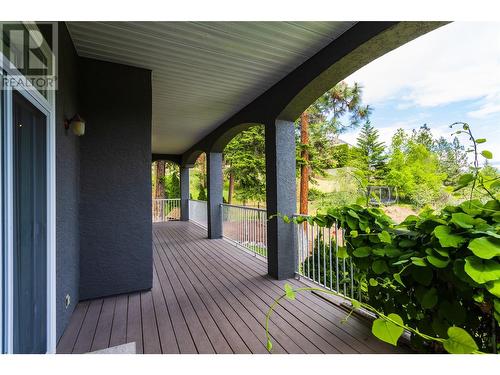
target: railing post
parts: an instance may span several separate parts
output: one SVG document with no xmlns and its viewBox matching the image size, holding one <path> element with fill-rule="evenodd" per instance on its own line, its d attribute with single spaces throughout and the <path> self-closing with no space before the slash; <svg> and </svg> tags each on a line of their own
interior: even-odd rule
<svg viewBox="0 0 500 375">
<path fill-rule="evenodd" d="M 189 167 L 181 166 L 180 169 L 180 221 L 189 221 Z"/>
<path fill-rule="evenodd" d="M 295 124 L 290 121 L 275 120 L 265 124 L 266 181 L 267 213 L 267 218 L 277 214 L 286 215 L 291 218 L 296 213 L 296 175 Z M 296 244 L 293 225 L 285 223 L 282 219 L 275 217 L 267 221 L 268 257 L 268 274 L 272 277 L 278 279 L 285 279 L 294 277 L 296 268 Z"/>
<path fill-rule="evenodd" d="M 207 168 L 207 182 L 208 190 L 207 194 L 208 202 L 207 201 L 208 237 L 211 239 L 215 239 L 222 238 L 222 224 L 221 205 L 223 201 L 222 197 L 223 191 L 222 160 L 222 153 L 218 152 L 206 152 Z"/>
</svg>

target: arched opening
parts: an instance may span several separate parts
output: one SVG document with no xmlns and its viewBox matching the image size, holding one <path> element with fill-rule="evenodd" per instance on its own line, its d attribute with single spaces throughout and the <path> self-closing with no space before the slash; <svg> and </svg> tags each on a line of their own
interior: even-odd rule
<svg viewBox="0 0 500 375">
<path fill-rule="evenodd" d="M 224 198 L 224 203 L 236 205 L 240 205 L 261 208 L 265 208 L 266 193 L 265 156 L 265 130 L 263 125 L 257 124 L 253 124 L 246 129 L 240 132 L 231 139 L 224 148 L 223 152 L 224 184 L 223 196 Z"/>
<path fill-rule="evenodd" d="M 223 175 L 224 181 L 223 185 L 222 226 L 223 236 L 258 255 L 267 257 L 267 228 L 266 195 L 265 125 L 257 124 L 246 124 L 240 132 L 232 137 L 223 149 Z"/>
<path fill-rule="evenodd" d="M 206 153 L 203 152 L 198 155 L 189 171 L 189 179 L 190 183 L 189 194 L 189 198 L 192 200 L 207 201 L 207 172 L 206 157 Z"/>
<path fill-rule="evenodd" d="M 189 171 L 189 220 L 205 228 L 207 227 L 207 208 L 208 192 L 207 169 L 207 157 L 205 152 L 198 152 Z"/>
<path fill-rule="evenodd" d="M 151 164 L 152 187 L 152 222 L 163 222 L 180 219 L 180 174 L 179 165 L 171 161 L 163 160 L 156 160 Z"/>
</svg>

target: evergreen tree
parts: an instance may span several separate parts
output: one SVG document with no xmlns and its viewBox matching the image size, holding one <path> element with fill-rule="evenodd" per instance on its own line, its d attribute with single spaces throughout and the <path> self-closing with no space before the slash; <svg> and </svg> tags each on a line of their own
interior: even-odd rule
<svg viewBox="0 0 500 375">
<path fill-rule="evenodd" d="M 423 146 L 428 150 L 430 151 L 434 150 L 435 146 L 435 142 L 432 133 L 430 129 L 426 123 L 425 123 L 417 130 L 413 129 L 411 139 L 414 143 L 419 144 Z"/>
<path fill-rule="evenodd" d="M 300 205 L 299 213 L 308 214 L 309 181 L 314 181 L 313 176 L 314 172 L 324 173 L 324 170 L 335 165 L 335 161 L 332 158 L 333 152 L 326 153 L 318 150 L 314 146 L 314 133 L 320 137 L 315 145 L 320 144 L 324 150 L 327 145 L 331 151 L 332 142 L 341 133 L 349 129 L 359 126 L 361 122 L 367 120 L 371 111 L 370 107 L 362 104 L 362 87 L 357 82 L 351 86 L 342 81 L 326 92 L 308 108 L 302 113 L 298 122 L 300 137 L 298 144 L 297 166 L 300 171 L 300 187 L 299 198 Z"/>
<path fill-rule="evenodd" d="M 435 143 L 435 151 L 438 155 L 440 168 L 439 167 L 440 172 L 445 173 L 447 177 L 444 182 L 445 185 L 450 186 L 456 184 L 459 177 L 465 170 L 467 165 L 467 154 L 464 147 L 456 136 L 451 143 L 443 137 L 440 137 Z"/>
<path fill-rule="evenodd" d="M 379 141 L 379 137 L 378 130 L 373 127 L 368 120 L 363 126 L 357 140 L 357 146 L 355 152 L 357 155 L 359 167 L 366 175 L 369 183 L 373 183 L 383 178 L 383 173 L 386 163 L 385 146 L 383 142 Z"/>
<path fill-rule="evenodd" d="M 224 149 L 224 159 L 226 166 L 225 173 L 229 179 L 230 183 L 227 202 L 232 202 L 234 192 L 238 199 L 245 203 L 251 200 L 255 200 L 259 202 L 265 201 L 265 142 L 264 127 L 260 125 L 254 126 L 240 133 L 232 139 Z"/>
</svg>

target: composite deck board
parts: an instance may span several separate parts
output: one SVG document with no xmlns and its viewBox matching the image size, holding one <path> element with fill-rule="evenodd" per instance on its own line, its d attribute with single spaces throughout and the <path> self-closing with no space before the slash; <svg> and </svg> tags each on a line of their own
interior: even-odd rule
<svg viewBox="0 0 500 375">
<path fill-rule="evenodd" d="M 207 267 L 207 264 L 202 260 L 197 259 L 196 253 L 198 249 L 195 249 L 187 254 L 192 257 L 192 261 L 199 261 L 200 266 L 205 268 L 210 273 L 209 276 L 212 280 L 217 281 L 224 285 L 230 295 L 236 299 L 241 306 L 238 312 L 246 315 L 244 309 L 247 309 L 249 314 L 254 317 L 264 330 L 265 324 L 265 317 L 268 307 L 255 300 L 252 295 L 247 295 L 237 288 L 233 281 L 216 272 L 212 272 L 211 267 Z M 270 335 L 275 339 L 286 352 L 291 353 L 306 353 L 296 342 L 297 341 L 304 343 L 312 353 L 317 353 L 318 349 L 312 346 L 302 336 L 292 337 L 287 335 L 287 329 L 294 328 L 286 324 L 283 320 L 279 320 L 276 326 L 270 326 Z M 192 249 L 194 244 L 190 241 L 189 245 Z M 262 338 L 265 339 L 265 332 L 262 332 Z"/>
<path fill-rule="evenodd" d="M 283 301 L 280 305 L 286 309 L 277 308 L 277 313 L 290 322 L 295 328 L 300 330 L 301 335 L 308 338 L 311 342 L 323 351 L 330 353 L 338 352 L 349 353 L 357 353 L 357 351 L 341 341 L 338 337 L 334 340 L 330 339 L 332 334 L 316 322 L 312 320 L 300 310 L 295 307 L 294 303 Z M 199 254 L 202 252 L 206 256 L 205 261 L 210 263 L 216 268 L 218 262 L 223 263 L 225 268 L 223 272 L 240 281 L 241 285 L 245 285 L 245 288 L 252 290 L 262 299 L 266 307 L 272 304 L 277 295 L 282 294 L 282 289 L 268 291 L 270 285 L 265 285 L 266 277 L 259 277 L 255 278 L 254 275 L 245 275 L 241 270 L 233 268 L 231 264 L 226 263 L 224 257 L 212 258 L 212 251 L 205 252 L 201 247 Z M 308 325 L 304 325 L 303 321 L 309 321 Z"/>
<path fill-rule="evenodd" d="M 176 339 L 178 344 L 180 353 L 191 354 L 197 353 L 197 349 L 183 314 L 172 290 L 164 269 L 160 261 L 156 251 L 157 244 L 154 244 L 153 257 L 156 271 L 158 275 L 159 285 L 161 287 L 171 320 Z"/>
<path fill-rule="evenodd" d="M 143 336 L 143 348 L 145 354 L 161 354 L 161 348 L 157 324 L 153 301 L 152 297 L 152 293 L 148 292 L 141 292 L 141 308 Z"/>
<path fill-rule="evenodd" d="M 222 349 L 217 350 L 218 353 L 250 353 L 250 352 L 238 333 L 229 322 L 220 308 L 213 300 L 202 284 L 198 282 L 196 276 L 188 269 L 186 267 L 184 263 L 173 257 L 171 251 L 166 251 L 165 254 L 171 265 L 176 268 L 180 280 L 187 292 L 195 295 L 195 298 L 199 298 L 203 305 L 204 306 L 197 305 L 197 311 L 206 309 L 209 313 L 215 324 L 219 327 L 221 335 L 227 345 L 221 344 Z"/>
<path fill-rule="evenodd" d="M 159 285 L 159 280 L 157 275 L 156 266 L 153 269 L 153 282 L 152 295 L 155 312 L 157 319 L 158 334 L 159 336 L 162 353 L 173 354 L 179 354 L 179 348 L 166 303 L 160 286 Z"/>
<path fill-rule="evenodd" d="M 73 350 L 74 353 L 85 353 L 90 351 L 99 319 L 103 301 L 102 299 L 95 299 L 90 302 L 86 315 L 81 328 L 80 333 L 76 341 L 75 346 Z"/>
<path fill-rule="evenodd" d="M 111 330 L 110 341 L 109 346 L 111 347 L 121 345 L 127 343 L 127 325 L 128 303 L 128 295 L 120 295 L 116 297 L 115 306 L 112 323 Z"/>
<path fill-rule="evenodd" d="M 58 343 L 57 352 L 63 354 L 72 353 L 77 339 L 83 323 L 90 301 L 84 301 L 77 304 L 72 314 L 71 319 L 63 335 L 60 339 Z"/>
<path fill-rule="evenodd" d="M 336 334 L 346 338 L 343 329 L 358 340 L 352 344 L 357 348 L 361 343 L 361 349 L 367 349 L 361 352 L 370 352 L 371 348 L 363 344 L 364 341 L 369 341 L 371 346 L 377 347 L 371 352 L 384 352 L 393 353 L 393 348 L 385 344 L 374 338 L 364 324 L 364 321 L 354 318 L 350 319 L 347 323 L 340 323 L 341 319 L 346 317 L 346 311 L 336 308 L 332 309 L 331 303 L 327 302 L 322 299 L 309 293 L 304 294 L 299 294 L 296 301 L 292 303 L 285 301 L 281 302 L 283 306 L 295 309 L 295 305 L 302 303 L 299 313 L 300 314 L 302 310 L 307 313 L 309 317 L 322 323 L 325 327 L 332 329 L 332 323 L 337 327 L 333 327 Z M 257 270 L 258 275 L 265 273 L 267 265 L 263 262 L 257 262 L 247 257 L 241 257 L 235 249 L 230 243 L 218 245 L 216 251 L 224 251 L 228 257 L 233 258 L 238 262 L 250 265 L 250 269 Z M 275 286 L 262 290 L 267 293 L 274 290 L 271 295 L 274 298 L 278 294 L 282 293 L 285 281 L 278 281 L 267 278 L 257 278 Z M 286 280 L 297 287 L 304 287 L 303 283 L 295 280 Z M 251 272 L 244 275 L 249 280 L 255 279 Z M 226 256 L 219 257 L 220 261 L 226 261 Z M 210 247 L 212 243 L 208 242 L 206 246 Z M 189 235 L 189 232 L 184 232 L 184 236 Z M 330 319 L 325 319 L 324 313 Z M 322 314 L 317 313 L 319 308 Z M 257 268 L 252 268 L 252 266 L 257 266 Z M 352 322 L 356 324 L 349 324 Z"/>
<path fill-rule="evenodd" d="M 116 300 L 116 296 L 112 296 L 104 299 L 96 330 L 91 347 L 91 351 L 101 350 L 109 347 L 112 326 Z"/>
<path fill-rule="evenodd" d="M 338 309 L 333 309 L 331 304 L 316 296 L 308 294 L 298 295 L 297 300 L 292 303 L 285 300 L 280 304 L 292 312 L 300 319 L 304 319 L 304 313 L 311 319 L 316 322 L 321 324 L 342 340 L 346 340 L 351 345 L 352 349 L 359 350 L 364 353 L 377 352 L 394 352 L 392 348 L 376 339 L 373 336 L 362 324 L 362 322 L 353 318 L 346 323 L 341 323 L 341 321 L 346 315 L 345 311 Z M 283 282 L 257 277 L 250 272 L 244 272 L 244 277 L 252 282 L 258 280 L 268 284 L 269 288 L 262 288 L 263 293 L 269 294 L 273 299 L 278 294 L 283 293 Z M 225 251 L 228 257 L 235 257 L 238 262 L 250 261 L 248 263 L 252 265 L 259 265 L 257 273 L 259 275 L 265 272 L 266 263 L 260 262 L 256 262 L 252 259 L 247 259 L 238 255 L 238 248 L 235 254 L 235 248 L 229 242 L 227 245 L 217 246 L 217 251 Z M 322 304 L 326 305 L 326 309 L 322 311 L 327 313 L 328 319 L 317 312 L 316 308 Z M 305 286 L 301 283 L 293 280 L 287 280 L 291 283 L 298 287 Z M 226 262 L 226 256 L 217 258 L 222 262 Z M 354 335 L 355 340 L 347 340 L 350 338 L 346 334 Z M 184 232 L 184 236 L 190 236 L 189 232 Z M 303 302 L 300 308 L 296 306 L 301 302 Z M 319 327 L 316 332 L 321 333 L 322 331 Z M 364 343 L 369 340 L 371 346 Z M 206 246 L 210 247 L 211 243 L 207 242 Z M 350 324 L 353 320 L 355 324 Z"/>
<path fill-rule="evenodd" d="M 164 251 L 160 251 L 160 258 L 165 269 L 168 275 L 171 275 L 171 279 L 174 290 L 180 299 L 184 301 L 187 308 L 186 314 L 190 315 L 195 314 L 198 318 L 196 325 L 200 331 L 194 333 L 195 337 L 205 334 L 209 340 L 212 348 L 208 349 L 207 353 L 213 352 L 227 354 L 233 352 L 220 330 L 196 291 L 186 278 L 183 272 L 179 272 L 179 268 L 171 264 Z"/>
<path fill-rule="evenodd" d="M 252 324 L 248 322 L 246 323 L 242 319 L 213 283 L 203 273 L 203 269 L 194 264 L 190 264 L 178 251 L 171 255 L 183 269 L 191 283 L 201 292 L 201 296 L 206 302 L 207 307 L 213 311 L 212 316 L 217 317 L 221 324 L 221 329 L 223 329 L 229 342 L 235 353 L 266 353 L 265 345 L 255 335 Z"/>
<path fill-rule="evenodd" d="M 195 259 L 189 256 L 185 258 L 181 252 L 176 252 L 177 257 L 184 260 L 189 266 L 196 278 L 206 287 L 208 292 L 213 298 L 219 307 L 223 310 L 224 314 L 234 327 L 250 349 L 252 353 L 267 353 L 264 326 L 256 317 L 249 312 L 245 306 L 230 293 L 226 286 L 210 275 L 205 265 L 197 263 Z M 280 353 L 286 353 L 277 343 L 275 350 Z"/>
<path fill-rule="evenodd" d="M 167 265 L 163 263 L 162 256 L 158 253 L 159 261 L 164 269 L 170 283 L 170 290 L 172 294 L 177 300 L 181 313 L 185 320 L 186 324 L 190 331 L 198 352 L 204 354 L 211 354 L 216 352 L 208 336 L 206 331 L 201 322 L 188 297 L 182 287 L 175 274 L 169 268 L 167 263 Z"/>
<path fill-rule="evenodd" d="M 202 262 L 211 266 L 208 268 L 216 270 L 212 276 L 232 285 L 232 291 L 237 294 L 244 294 L 261 312 L 260 317 L 264 320 L 269 307 L 273 302 L 272 298 L 266 298 L 252 288 L 246 285 L 251 283 L 251 280 L 238 277 L 238 275 L 225 268 L 226 264 L 223 264 L 223 259 L 219 258 L 219 263 L 206 254 L 203 247 L 199 246 L 197 251 L 192 252 L 192 255 L 199 258 Z M 283 341 L 292 341 L 301 348 L 304 353 L 321 353 L 324 349 L 328 352 L 338 352 L 327 342 L 321 339 L 309 328 L 300 321 L 285 313 L 278 307 L 277 312 L 273 317 L 273 321 L 280 330 L 287 333 L 288 338 Z"/>
<path fill-rule="evenodd" d="M 242 250 L 225 240 L 207 240 L 206 230 L 190 222 L 170 222 L 153 224 L 153 286 L 151 290 L 79 302 L 65 331 L 58 343 L 57 353 L 83 353 L 135 341 L 138 353 L 266 353 L 265 316 L 272 301 L 282 293 L 286 281 L 298 288 L 306 285 L 299 280 L 276 281 L 267 277 L 267 264 L 261 259 Z M 346 316 L 345 310 L 311 293 L 298 294 L 296 301 L 283 300 L 271 318 L 270 327 L 274 353 L 396 353 L 404 351 L 382 343 L 372 336 L 368 324 L 362 319 L 353 316 L 344 324 L 339 322 Z"/>
<path fill-rule="evenodd" d="M 127 324 L 127 333 L 126 338 L 127 342 L 136 342 L 136 347 L 137 353 L 143 353 L 142 326 L 141 303 L 140 293 L 134 293 L 129 296 L 128 301 Z"/>
</svg>

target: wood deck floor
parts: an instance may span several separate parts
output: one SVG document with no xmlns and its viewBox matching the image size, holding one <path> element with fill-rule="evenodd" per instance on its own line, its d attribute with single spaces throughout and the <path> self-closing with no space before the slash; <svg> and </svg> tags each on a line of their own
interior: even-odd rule
<svg viewBox="0 0 500 375">
<path fill-rule="evenodd" d="M 266 353 L 265 315 L 274 298 L 282 293 L 284 282 L 270 279 L 266 275 L 267 266 L 263 261 L 237 248 L 226 240 L 207 240 L 205 231 L 194 224 L 185 222 L 167 222 L 153 225 L 154 277 L 153 290 L 80 302 L 75 309 L 70 322 L 57 347 L 57 353 L 84 353 L 135 341 L 138 353 Z M 374 339 L 365 321 L 353 316 L 344 325 L 340 321 L 346 314 L 344 310 L 312 294 L 300 294 L 295 302 L 284 301 L 271 319 L 270 332 L 273 337 L 273 353 L 395 353 L 401 351 Z M 299 280 L 288 280 L 297 286 L 304 286 Z"/>
</svg>

